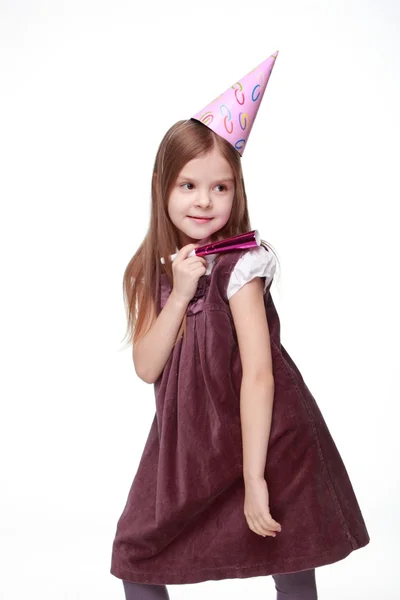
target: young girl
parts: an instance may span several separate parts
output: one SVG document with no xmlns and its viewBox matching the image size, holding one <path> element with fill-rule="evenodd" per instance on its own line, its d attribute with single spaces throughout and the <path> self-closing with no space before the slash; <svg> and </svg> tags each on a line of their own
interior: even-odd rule
<svg viewBox="0 0 400 600">
<path fill-rule="evenodd" d="M 338 561 L 369 543 L 369 536 L 344 464 L 312 394 L 280 340 L 280 324 L 270 291 L 276 268 L 275 256 L 266 242 L 257 248 L 231 251 L 204 258 L 188 255 L 197 245 L 251 231 L 240 159 L 276 57 L 276 53 L 193 118 L 176 123 L 166 134 L 158 150 L 153 172 L 151 222 L 147 235 L 126 269 L 124 280 L 135 369 L 139 377 L 155 387 L 156 412 L 123 513 L 119 519 L 113 546 L 111 573 L 122 580 L 127 600 L 152 600 L 169 598 L 166 585 L 272 575 L 279 600 L 316 600 L 315 568 Z M 173 263 L 168 257 L 178 251 Z"/>
</svg>

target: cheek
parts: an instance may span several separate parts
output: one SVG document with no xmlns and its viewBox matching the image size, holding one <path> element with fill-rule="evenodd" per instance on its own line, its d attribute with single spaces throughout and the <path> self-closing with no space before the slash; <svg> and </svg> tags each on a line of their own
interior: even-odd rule
<svg viewBox="0 0 400 600">
<path fill-rule="evenodd" d="M 168 209 L 170 213 L 176 213 L 179 209 L 179 202 L 175 195 L 171 195 L 168 204 Z"/>
<path fill-rule="evenodd" d="M 226 219 L 228 219 L 231 213 L 232 208 L 233 204 L 233 198 L 229 198 L 231 199 L 227 199 L 227 200 L 223 207 L 221 207 L 221 215 Z"/>
<path fill-rule="evenodd" d="M 188 214 L 188 204 L 185 198 L 179 195 L 171 195 L 168 204 L 168 211 L 170 218 L 174 219 L 179 219 Z"/>
</svg>

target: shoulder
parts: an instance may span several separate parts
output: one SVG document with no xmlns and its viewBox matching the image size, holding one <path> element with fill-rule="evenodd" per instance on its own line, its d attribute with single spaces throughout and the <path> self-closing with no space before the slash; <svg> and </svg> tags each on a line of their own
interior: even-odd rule
<svg viewBox="0 0 400 600">
<path fill-rule="evenodd" d="M 265 278 L 264 289 L 265 293 L 275 274 L 276 268 L 276 258 L 272 251 L 268 250 L 263 246 L 257 246 L 242 253 L 232 269 L 229 279 L 227 290 L 227 296 L 228 300 L 242 287 L 251 280 L 257 277 Z"/>
</svg>

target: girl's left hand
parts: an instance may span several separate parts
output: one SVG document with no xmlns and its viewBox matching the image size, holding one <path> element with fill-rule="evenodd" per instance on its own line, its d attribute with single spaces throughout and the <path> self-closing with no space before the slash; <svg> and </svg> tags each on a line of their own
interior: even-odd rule
<svg viewBox="0 0 400 600">
<path fill-rule="evenodd" d="M 250 529 L 256 533 L 264 537 L 267 535 L 276 537 L 276 532 L 281 532 L 281 525 L 276 521 L 272 517 L 269 510 L 269 494 L 266 480 L 263 478 L 247 481 L 245 481 L 245 494 L 244 511 L 245 517 Z"/>
</svg>

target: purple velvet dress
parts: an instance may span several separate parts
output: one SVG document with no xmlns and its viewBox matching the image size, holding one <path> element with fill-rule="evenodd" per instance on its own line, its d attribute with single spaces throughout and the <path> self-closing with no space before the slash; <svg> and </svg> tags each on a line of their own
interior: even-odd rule
<svg viewBox="0 0 400 600">
<path fill-rule="evenodd" d="M 240 415 L 240 389 L 242 370 L 236 334 L 227 296 L 227 287 L 232 270 L 243 250 L 220 254 L 210 274 L 200 278 L 195 296 L 188 306 L 186 338 L 176 343 L 155 386 L 156 412 L 126 504 L 118 523 L 112 550 L 111 573 L 119 578 L 139 583 L 162 584 L 184 584 L 231 578 L 243 578 L 306 570 L 339 561 L 355 550 L 367 545 L 370 538 L 346 469 L 321 413 L 299 370 L 280 342 L 280 321 L 269 290 L 263 295 L 270 332 L 275 388 L 274 404 L 265 473 L 269 491 L 271 514 L 283 527 L 276 537 L 263 537 L 251 531 L 244 517 L 244 491 Z M 163 273 L 158 309 L 163 308 L 171 290 L 167 277 Z"/>
</svg>

